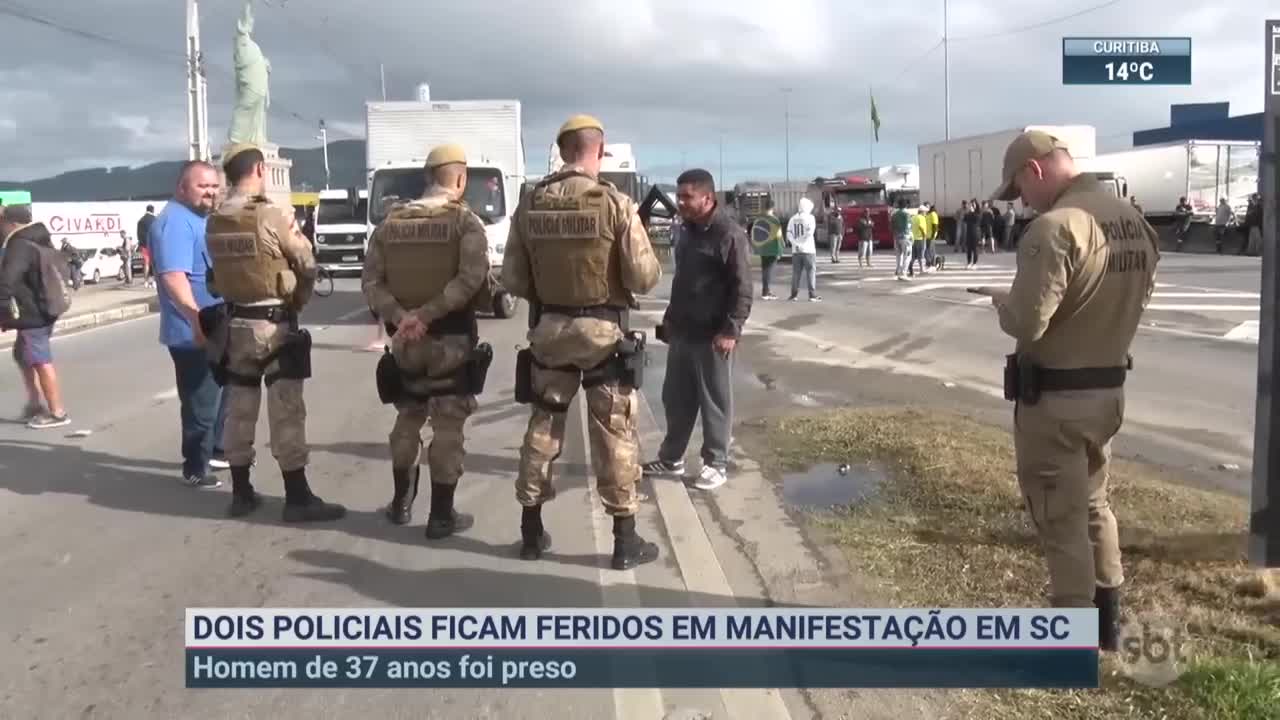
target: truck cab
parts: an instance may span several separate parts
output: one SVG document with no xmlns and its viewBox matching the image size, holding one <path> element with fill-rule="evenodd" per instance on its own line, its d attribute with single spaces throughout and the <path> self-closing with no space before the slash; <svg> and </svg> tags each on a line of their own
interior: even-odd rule
<svg viewBox="0 0 1280 720">
<path fill-rule="evenodd" d="M 844 237 L 841 242 L 841 249 L 856 249 L 858 242 L 858 223 L 864 215 L 870 216 L 873 224 L 873 245 L 878 248 L 892 248 L 894 243 L 890 226 L 891 209 L 888 193 L 884 184 L 855 177 L 830 179 L 818 178 L 814 184 L 822 200 L 821 207 L 825 217 L 827 213 L 839 212 L 843 220 Z"/>
<path fill-rule="evenodd" d="M 468 166 L 466 187 L 463 200 L 479 218 L 485 227 L 488 259 L 491 269 L 500 271 L 510 226 L 510 214 L 514 212 L 516 197 L 510 206 L 507 200 L 506 179 L 502 170 L 493 166 L 474 164 Z M 406 202 L 422 197 L 427 190 L 427 174 L 422 163 L 408 164 L 392 164 L 374 171 L 370 179 L 371 199 L 367 204 L 368 209 L 367 228 L 370 235 L 397 203 Z M 495 300 L 494 313 L 500 317 L 509 317 L 515 313 L 517 299 L 505 292 L 499 292 Z"/>
<path fill-rule="evenodd" d="M 319 191 L 315 209 L 314 245 L 317 263 L 321 267 L 334 273 L 343 272 L 361 272 L 368 241 L 367 215 L 368 211 L 368 191 L 361 189 L 331 189 Z"/>
</svg>

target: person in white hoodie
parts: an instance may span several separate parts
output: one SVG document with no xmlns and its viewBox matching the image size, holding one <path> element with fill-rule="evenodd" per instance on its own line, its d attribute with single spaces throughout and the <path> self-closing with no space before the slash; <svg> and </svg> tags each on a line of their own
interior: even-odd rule
<svg viewBox="0 0 1280 720">
<path fill-rule="evenodd" d="M 814 203 L 808 198 L 800 198 L 798 212 L 789 220 L 787 228 L 787 240 L 793 250 L 792 264 L 793 272 L 790 301 L 797 301 L 802 276 L 806 277 L 810 302 L 820 302 L 822 298 L 816 293 L 816 220 L 813 214 Z"/>
</svg>

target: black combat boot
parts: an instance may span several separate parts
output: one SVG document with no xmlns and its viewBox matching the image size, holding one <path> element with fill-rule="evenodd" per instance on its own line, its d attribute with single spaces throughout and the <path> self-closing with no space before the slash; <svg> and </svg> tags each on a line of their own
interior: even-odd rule
<svg viewBox="0 0 1280 720">
<path fill-rule="evenodd" d="M 385 513 L 392 524 L 403 525 L 410 523 L 412 516 L 412 507 L 418 491 L 420 472 L 420 466 L 415 464 L 413 468 L 393 468 L 394 492 L 392 502 L 385 508 Z"/>
<path fill-rule="evenodd" d="M 522 544 L 519 557 L 523 560 L 531 561 L 540 559 L 543 553 L 551 547 L 551 535 L 545 531 L 542 521 L 541 504 L 530 507 L 524 507 L 522 513 L 521 528 Z"/>
<path fill-rule="evenodd" d="M 1094 603 L 1098 610 L 1099 632 L 1099 646 L 1102 651 L 1113 652 L 1117 650 L 1118 642 L 1120 616 L 1119 601 L 1119 588 L 1112 588 L 1096 587 Z"/>
<path fill-rule="evenodd" d="M 333 521 L 342 518 L 346 511 L 344 506 L 325 502 L 311 492 L 306 476 L 305 468 L 282 472 L 286 494 L 286 498 L 283 514 L 283 522 L 290 523 L 321 522 Z"/>
<path fill-rule="evenodd" d="M 634 515 L 623 517 L 614 515 L 614 530 L 615 543 L 612 559 L 612 567 L 616 570 L 628 570 L 640 565 L 652 562 L 657 559 L 659 552 L 658 547 L 653 543 L 647 541 L 637 533 Z"/>
<path fill-rule="evenodd" d="M 242 517 L 255 511 L 261 505 L 261 500 L 250 482 L 250 476 L 251 466 L 232 466 L 230 470 L 233 488 L 233 497 L 227 512 L 229 517 Z"/>
<path fill-rule="evenodd" d="M 431 483 L 431 507 L 425 532 L 427 538 L 433 540 L 444 539 L 458 532 L 464 531 L 474 526 L 474 519 L 470 514 L 459 513 L 454 510 L 454 494 L 457 486 L 453 484 Z"/>
</svg>

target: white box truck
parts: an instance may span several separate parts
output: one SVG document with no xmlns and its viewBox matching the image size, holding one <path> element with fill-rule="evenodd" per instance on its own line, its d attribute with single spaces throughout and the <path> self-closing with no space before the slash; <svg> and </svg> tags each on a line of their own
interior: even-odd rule
<svg viewBox="0 0 1280 720">
<path fill-rule="evenodd" d="M 318 194 L 314 230 L 315 255 L 319 266 L 333 272 L 358 273 L 362 270 L 368 238 L 368 189 L 322 189 Z"/>
<path fill-rule="evenodd" d="M 956 213 L 962 202 L 976 198 L 980 202 L 989 199 L 1002 183 L 1003 159 L 1008 145 L 1021 133 L 1032 130 L 1045 131 L 1064 141 L 1073 156 L 1091 171 L 1105 169 L 1091 166 L 1091 161 L 1096 155 L 1096 129 L 1086 125 L 1034 125 L 1012 128 L 996 132 L 917 146 L 920 174 L 920 198 L 925 202 L 933 202 L 943 222 L 947 236 L 954 237 Z M 1122 180 L 1099 172 L 1100 177 L 1120 196 Z M 1014 201 L 1020 224 L 1029 220 L 1032 214 L 1020 201 Z"/>
<path fill-rule="evenodd" d="M 629 196 L 638 203 L 644 199 L 641 194 L 641 181 L 634 152 L 631 143 L 606 143 L 604 157 L 601 164 L 600 178 L 612 184 L 621 192 Z M 548 175 L 553 174 L 564 166 L 557 143 L 552 143 L 549 149 Z"/>
<path fill-rule="evenodd" d="M 370 102 L 366 104 L 366 136 L 369 209 L 367 226 L 370 233 L 385 217 L 392 203 L 420 197 L 426 189 L 425 159 L 432 146 L 456 142 L 465 148 L 468 160 L 468 179 L 464 200 L 486 225 L 490 266 L 500 268 L 511 223 L 526 177 L 525 155 L 521 130 L 521 102 L 514 100 L 431 101 L 424 96 L 417 101 Z M 516 311 L 517 299 L 502 291 L 495 299 L 495 315 L 508 318 Z"/>
<path fill-rule="evenodd" d="M 1197 220 L 1210 221 L 1220 198 L 1226 198 L 1239 217 L 1243 216 L 1250 195 L 1258 191 L 1260 143 L 1244 141 L 1189 140 L 1172 143 L 1139 147 L 1130 150 L 1099 155 L 1095 162 L 1096 168 L 1109 170 L 1126 179 L 1128 193 L 1142 208 L 1145 216 L 1153 223 L 1171 221 L 1180 198 L 1186 197 Z"/>
</svg>

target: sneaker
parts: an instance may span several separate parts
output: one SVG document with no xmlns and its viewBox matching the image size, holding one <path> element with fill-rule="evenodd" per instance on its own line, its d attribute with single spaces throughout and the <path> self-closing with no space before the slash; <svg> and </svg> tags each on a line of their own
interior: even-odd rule
<svg viewBox="0 0 1280 720">
<path fill-rule="evenodd" d="M 809 297 L 809 302 L 822 302 L 822 297 L 818 295 L 817 295 Z"/>
<path fill-rule="evenodd" d="M 216 478 L 200 476 L 184 476 L 182 482 L 189 487 L 202 490 L 211 490 L 221 487 L 222 481 Z"/>
<path fill-rule="evenodd" d="M 55 416 L 50 413 L 41 413 L 28 421 L 27 427 L 31 429 L 48 429 L 66 426 L 71 422 L 68 415 Z"/>
<path fill-rule="evenodd" d="M 724 470 L 711 465 L 704 465 L 693 484 L 695 488 L 706 491 L 717 489 L 727 482 L 727 472 Z"/>
<path fill-rule="evenodd" d="M 776 300 L 777 296 L 770 293 L 762 295 L 761 299 L 765 301 L 769 301 Z"/>
<path fill-rule="evenodd" d="M 642 465 L 643 475 L 653 477 L 676 477 L 682 475 L 685 469 L 685 464 L 683 460 L 679 460 L 672 462 L 658 460 Z"/>
<path fill-rule="evenodd" d="M 210 469 L 223 470 L 231 468 L 229 462 L 225 459 L 225 455 L 221 452 L 215 452 L 208 462 Z"/>
</svg>

